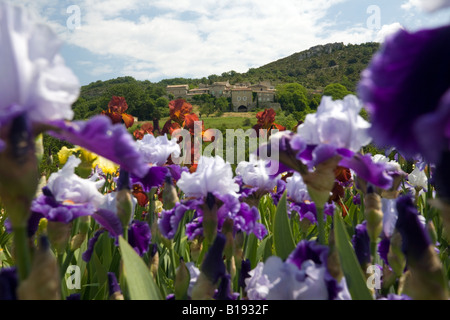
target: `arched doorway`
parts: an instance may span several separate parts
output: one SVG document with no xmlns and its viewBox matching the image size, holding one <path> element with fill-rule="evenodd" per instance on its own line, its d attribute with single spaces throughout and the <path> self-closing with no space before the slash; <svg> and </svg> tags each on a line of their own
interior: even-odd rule
<svg viewBox="0 0 450 320">
<path fill-rule="evenodd" d="M 246 106 L 242 105 L 238 107 L 238 112 L 247 112 L 248 110 Z"/>
</svg>

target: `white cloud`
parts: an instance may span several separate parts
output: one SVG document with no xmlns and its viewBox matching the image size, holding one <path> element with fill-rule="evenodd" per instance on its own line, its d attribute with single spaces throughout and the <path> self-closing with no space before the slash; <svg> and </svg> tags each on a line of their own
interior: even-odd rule
<svg viewBox="0 0 450 320">
<path fill-rule="evenodd" d="M 423 10 L 427 12 L 434 12 L 440 9 L 442 9 L 450 6 L 450 0 L 408 0 L 406 3 L 402 4 L 401 8 L 408 11 L 412 9 L 419 9 Z"/>
<path fill-rule="evenodd" d="M 75 31 L 59 30 L 60 35 L 69 43 L 86 49 L 100 55 L 120 57 L 130 60 L 121 72 L 144 78 L 156 79 L 179 76 L 201 77 L 214 73 L 221 73 L 232 69 L 244 73 L 248 68 L 262 65 L 284 56 L 306 49 L 317 44 L 323 29 L 328 25 L 319 21 L 331 6 L 344 0 L 328 0 L 302 1 L 290 0 L 275 2 L 267 0 L 259 1 L 254 0 L 236 1 L 201 0 L 194 2 L 186 0 L 164 1 L 131 1 L 124 4 L 118 0 L 110 0 L 102 1 L 86 0 L 81 6 L 83 14 L 81 28 Z M 125 19 L 123 15 L 124 9 L 129 13 L 139 12 L 138 19 Z M 157 16 L 150 16 L 153 10 L 160 12 Z M 186 14 L 191 18 L 185 19 Z"/>
<path fill-rule="evenodd" d="M 382 43 L 387 37 L 393 34 L 399 30 L 404 28 L 400 23 L 396 22 L 388 25 L 383 25 L 382 27 L 377 33 L 375 37 L 374 41 Z"/>
<path fill-rule="evenodd" d="M 155 81 L 165 78 L 184 76 L 196 78 L 229 71 L 245 72 L 251 67 L 257 67 L 306 49 L 316 45 L 331 42 L 360 43 L 378 39 L 394 25 L 385 26 L 379 31 L 369 29 L 362 23 L 348 28 L 336 30 L 335 21 L 328 20 L 327 13 L 335 5 L 349 0 L 282 0 L 278 1 L 264 0 L 230 0 L 225 2 L 218 0 L 133 0 L 129 1 L 115 0 L 81 0 L 77 2 L 81 10 L 81 28 L 70 31 L 65 24 L 65 8 L 63 3 L 59 8 L 59 20 L 46 15 L 47 21 L 67 44 L 88 50 L 102 61 L 122 61 L 119 66 L 105 63 L 98 66 L 84 65 L 86 73 L 97 76 L 113 72 L 122 75 L 130 75 L 138 79 L 147 79 Z M 22 0 L 38 12 L 44 12 L 43 7 L 49 6 L 50 0 Z"/>
<path fill-rule="evenodd" d="M 401 8 L 404 10 L 408 11 L 413 9 L 420 8 L 421 4 L 421 0 L 409 0 L 407 1 L 401 5 Z"/>
</svg>

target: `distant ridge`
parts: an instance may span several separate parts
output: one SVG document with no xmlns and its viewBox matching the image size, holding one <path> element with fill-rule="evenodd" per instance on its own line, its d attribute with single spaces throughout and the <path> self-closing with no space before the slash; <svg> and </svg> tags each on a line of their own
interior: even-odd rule
<svg viewBox="0 0 450 320">
<path fill-rule="evenodd" d="M 183 78 L 165 79 L 158 83 L 163 85 L 188 84 L 195 87 L 202 83 L 209 83 L 221 81 L 229 81 L 231 84 L 244 82 L 249 83 L 257 83 L 261 81 L 270 81 L 274 85 L 284 83 L 297 82 L 311 90 L 319 90 L 324 88 L 327 84 L 338 82 L 346 86 L 348 90 L 355 91 L 362 70 L 366 68 L 373 55 L 379 48 L 379 43 L 371 42 L 357 45 L 338 43 L 331 43 L 315 46 L 303 51 L 295 53 L 287 57 L 272 62 L 257 68 L 252 68 L 244 73 L 240 73 L 233 71 L 224 72 L 220 75 L 212 75 L 198 79 L 189 79 Z"/>
</svg>

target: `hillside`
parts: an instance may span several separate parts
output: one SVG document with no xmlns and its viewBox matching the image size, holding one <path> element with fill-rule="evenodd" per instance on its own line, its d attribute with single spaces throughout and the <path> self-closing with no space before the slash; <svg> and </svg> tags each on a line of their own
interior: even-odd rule
<svg viewBox="0 0 450 320">
<path fill-rule="evenodd" d="M 243 82 L 258 83 L 256 82 L 270 80 L 274 85 L 295 82 L 302 84 L 305 88 L 313 90 L 319 90 L 331 83 L 338 82 L 346 86 L 348 90 L 354 91 L 359 80 L 361 71 L 368 65 L 373 55 L 379 48 L 379 43 L 368 43 L 357 45 L 345 45 L 341 43 L 328 44 L 316 46 L 304 51 L 299 52 L 257 68 L 252 68 L 244 73 L 238 73 L 234 71 L 225 72 L 220 75 L 212 75 L 199 79 L 191 79 L 179 78 L 162 80 L 158 83 L 164 85 L 175 84 L 183 84 L 188 83 L 191 87 L 195 87 L 200 83 L 209 83 L 229 80 L 231 84 Z"/>
<path fill-rule="evenodd" d="M 366 68 L 372 56 L 379 48 L 379 43 L 369 43 L 358 45 L 345 45 L 341 43 L 334 43 L 314 47 L 304 51 L 299 52 L 257 68 L 252 68 L 244 73 L 238 73 L 234 71 L 225 72 L 220 75 L 212 75 L 198 79 L 175 78 L 162 80 L 156 83 L 148 81 L 139 81 L 129 76 L 103 81 L 94 82 L 82 87 L 80 97 L 74 105 L 75 119 L 82 119 L 99 113 L 107 107 L 109 101 L 113 95 L 124 96 L 129 106 L 129 113 L 144 120 L 150 119 L 157 113 L 156 117 L 162 116 L 161 112 L 166 112 L 164 106 L 167 102 L 165 89 L 167 85 L 178 84 L 188 84 L 192 88 L 197 87 L 200 83 L 209 84 L 219 81 L 228 81 L 232 84 L 241 83 L 257 83 L 261 81 L 269 81 L 274 85 L 289 83 L 299 83 L 311 93 L 317 90 L 321 92 L 328 84 L 339 83 L 343 85 L 351 92 L 355 92 L 361 71 Z"/>
</svg>

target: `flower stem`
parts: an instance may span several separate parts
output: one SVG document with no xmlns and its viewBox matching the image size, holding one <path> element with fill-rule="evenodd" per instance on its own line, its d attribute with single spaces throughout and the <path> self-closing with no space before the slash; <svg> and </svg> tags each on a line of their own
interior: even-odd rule
<svg viewBox="0 0 450 320">
<path fill-rule="evenodd" d="M 325 245 L 325 228 L 324 217 L 323 208 L 317 206 L 316 211 L 317 209 L 317 214 L 318 228 L 319 236 L 318 234 L 319 242 L 320 244 Z"/>
<path fill-rule="evenodd" d="M 172 241 L 170 244 L 170 248 L 168 248 L 169 250 L 171 263 L 172 265 L 172 270 L 174 278 L 175 278 L 176 274 L 176 269 L 177 267 L 175 261 L 176 261 L 175 256 L 175 251 Z"/>
<path fill-rule="evenodd" d="M 370 247 L 372 259 L 372 263 L 375 264 L 377 255 L 377 242 L 375 241 L 371 241 L 370 243 Z"/>
<path fill-rule="evenodd" d="M 29 247 L 29 241 L 26 227 L 17 227 L 13 229 L 14 235 L 15 255 L 14 253 L 20 281 L 25 280 L 28 276 L 30 272 L 31 266 L 31 259 Z"/>
</svg>

